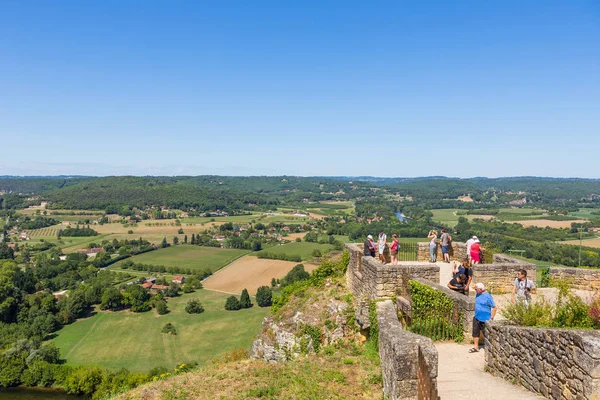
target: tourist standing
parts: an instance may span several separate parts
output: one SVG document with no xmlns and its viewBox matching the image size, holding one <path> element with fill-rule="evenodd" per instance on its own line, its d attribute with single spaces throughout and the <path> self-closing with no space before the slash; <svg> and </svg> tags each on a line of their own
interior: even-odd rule
<svg viewBox="0 0 600 400">
<path fill-rule="evenodd" d="M 372 235 L 367 235 L 367 239 L 364 243 L 364 249 L 363 254 L 364 256 L 368 256 L 375 257 L 376 251 L 376 246 L 373 239 Z"/>
<path fill-rule="evenodd" d="M 391 264 L 394 265 L 398 265 L 398 253 L 400 248 L 400 244 L 399 242 L 396 234 L 393 234 L 392 237 L 393 239 L 392 244 L 390 248 L 391 260 Z"/>
<path fill-rule="evenodd" d="M 463 274 L 459 274 L 453 278 L 452 279 L 448 284 L 447 287 L 462 294 L 468 294 L 466 293 L 465 292 L 465 286 L 467 279 L 467 277 Z"/>
<path fill-rule="evenodd" d="M 472 244 L 475 243 L 475 240 L 478 240 L 477 236 L 473 235 L 466 243 L 466 251 L 468 260 L 471 262 L 471 255 L 470 255 Z"/>
<path fill-rule="evenodd" d="M 531 294 L 535 294 L 536 290 L 534 282 L 531 280 L 527 279 L 527 271 L 523 269 L 517 272 L 517 278 L 515 279 L 512 294 L 512 302 L 514 303 L 518 302 L 525 305 L 527 308 L 530 304 L 531 300 Z"/>
<path fill-rule="evenodd" d="M 429 247 L 430 253 L 430 260 L 431 264 L 436 262 L 437 254 L 437 236 L 438 232 L 435 230 L 430 230 L 428 235 L 428 239 L 430 239 Z"/>
<path fill-rule="evenodd" d="M 472 353 L 479 351 L 479 337 L 481 332 L 483 331 L 485 336 L 485 325 L 489 320 L 493 320 L 497 310 L 496 305 L 491 295 L 487 292 L 483 283 L 476 283 L 475 288 L 476 294 L 472 333 L 474 343 L 474 347 L 468 351 Z"/>
<path fill-rule="evenodd" d="M 454 277 L 459 276 L 457 275 L 463 274 L 466 276 L 465 287 L 465 292 L 464 294 L 468 295 L 470 285 L 472 281 L 473 274 L 473 270 L 468 259 L 464 259 L 461 265 L 455 264 L 453 270 Z"/>
<path fill-rule="evenodd" d="M 384 232 L 380 231 L 377 245 L 378 245 L 379 258 L 382 263 L 385 264 L 386 260 L 384 254 L 387 238 Z"/>
<path fill-rule="evenodd" d="M 444 262 L 449 263 L 450 263 L 449 253 L 449 249 L 452 238 L 451 237 L 446 231 L 447 230 L 443 229 L 441 231 L 442 233 L 440 238 L 442 251 Z"/>
<path fill-rule="evenodd" d="M 481 250 L 482 250 L 479 239 L 475 239 L 474 243 L 472 244 L 470 249 L 471 261 L 472 264 L 479 264 L 481 261 Z"/>
</svg>

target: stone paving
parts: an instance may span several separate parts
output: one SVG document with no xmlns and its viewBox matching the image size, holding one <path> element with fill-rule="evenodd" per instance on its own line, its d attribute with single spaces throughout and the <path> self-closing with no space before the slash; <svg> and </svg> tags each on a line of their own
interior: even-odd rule
<svg viewBox="0 0 600 400">
<path fill-rule="evenodd" d="M 477 353 L 468 353 L 472 345 L 443 342 L 439 342 L 435 344 L 438 351 L 438 376 L 437 380 L 439 396 L 444 400 L 478 399 L 493 400 L 519 399 L 520 400 L 539 399 L 543 398 L 519 386 L 514 385 L 503 379 L 494 376 L 484 371 L 485 362 L 483 348 Z"/>
</svg>

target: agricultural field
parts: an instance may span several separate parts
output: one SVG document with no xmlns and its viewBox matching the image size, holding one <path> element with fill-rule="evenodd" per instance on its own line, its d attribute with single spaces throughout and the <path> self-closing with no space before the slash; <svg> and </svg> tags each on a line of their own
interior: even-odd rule
<svg viewBox="0 0 600 400">
<path fill-rule="evenodd" d="M 240 293 L 244 288 L 248 289 L 249 293 L 255 294 L 259 286 L 270 286 L 272 278 L 282 279 L 297 263 L 286 261 L 266 259 L 258 259 L 257 257 L 248 255 L 239 259 L 203 281 L 204 288 L 229 293 Z M 303 263 L 305 270 L 310 272 L 316 268 L 316 265 Z"/>
<path fill-rule="evenodd" d="M 585 247 L 587 247 L 600 248 L 600 237 L 596 237 L 598 238 L 589 239 L 585 239 L 581 241 L 581 245 Z M 580 242 L 579 240 L 569 240 L 571 241 L 566 241 L 556 242 L 562 244 L 567 244 L 579 246 Z"/>
<path fill-rule="evenodd" d="M 228 249 L 190 245 L 178 245 L 145 253 L 131 257 L 127 259 L 137 263 L 160 265 L 185 268 L 199 271 L 209 269 L 214 272 L 242 256 L 250 252 L 246 250 Z M 122 260 L 107 268 L 121 270 L 121 264 L 126 260 Z"/>
<path fill-rule="evenodd" d="M 587 220 L 576 220 L 558 221 L 539 219 L 534 219 L 530 220 L 515 221 L 526 228 L 532 226 L 543 228 L 547 227 L 554 228 L 570 228 L 572 223 L 585 223 Z"/>
<path fill-rule="evenodd" d="M 458 214 L 461 213 L 465 213 L 467 210 L 453 209 L 434 209 L 430 210 L 433 214 L 433 220 L 443 225 L 453 227 L 458 223 L 458 220 L 461 216 L 466 218 L 470 221 L 477 218 L 488 220 L 492 218 L 492 216 L 486 215 L 474 215 Z"/>
<path fill-rule="evenodd" d="M 567 214 L 571 216 L 583 219 L 600 219 L 600 209 L 596 208 L 583 208 L 576 212 L 571 212 Z M 597 214 L 592 214 L 594 213 L 599 213 Z"/>
<path fill-rule="evenodd" d="M 297 255 L 301 257 L 303 261 L 306 260 L 310 260 L 313 258 L 312 254 L 313 250 L 318 249 L 324 254 L 334 249 L 333 245 L 327 244 L 323 244 L 308 242 L 292 242 L 292 243 L 270 247 L 266 249 L 269 253 L 276 254 Z"/>
<path fill-rule="evenodd" d="M 133 371 L 148 372 L 152 367 L 163 366 L 171 369 L 178 364 L 198 362 L 201 366 L 235 348 L 249 348 L 261 325 L 263 318 L 269 314 L 269 308 L 260 308 L 255 304 L 253 308 L 236 311 L 224 311 L 224 304 L 228 295 L 203 289 L 191 294 L 186 294 L 168 301 L 170 313 L 160 316 L 152 311 L 141 313 L 133 313 L 129 311 L 109 312 L 100 311 L 91 317 L 66 326 L 60 330 L 52 341 L 60 350 L 61 356 L 71 365 L 86 365 L 93 364 L 114 369 L 125 367 Z M 194 298 L 200 300 L 205 309 L 205 313 L 194 315 L 187 314 L 184 309 L 187 302 Z M 177 335 L 162 334 L 161 329 L 167 323 L 173 324 L 177 330 Z"/>
</svg>

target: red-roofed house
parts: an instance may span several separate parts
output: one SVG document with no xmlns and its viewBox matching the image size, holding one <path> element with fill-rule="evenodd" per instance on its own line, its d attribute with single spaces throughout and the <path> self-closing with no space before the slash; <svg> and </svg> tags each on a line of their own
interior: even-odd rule
<svg viewBox="0 0 600 400">
<path fill-rule="evenodd" d="M 185 277 L 183 276 L 173 276 L 172 281 L 174 283 L 179 284 L 183 284 L 185 279 Z"/>
<path fill-rule="evenodd" d="M 152 288 L 153 285 L 155 285 L 151 282 L 143 282 L 145 283 L 141 284 L 141 287 L 148 289 Z"/>
</svg>

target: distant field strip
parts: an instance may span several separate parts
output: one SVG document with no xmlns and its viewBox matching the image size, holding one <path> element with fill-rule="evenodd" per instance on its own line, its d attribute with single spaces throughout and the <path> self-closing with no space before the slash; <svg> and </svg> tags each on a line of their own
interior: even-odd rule
<svg viewBox="0 0 600 400">
<path fill-rule="evenodd" d="M 55 227 L 49 227 L 45 228 L 37 229 L 29 231 L 28 232 L 30 236 L 31 237 L 56 237 L 58 229 Z"/>
</svg>

